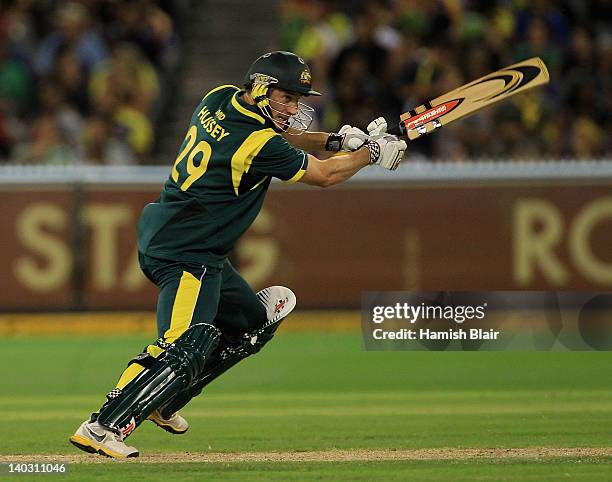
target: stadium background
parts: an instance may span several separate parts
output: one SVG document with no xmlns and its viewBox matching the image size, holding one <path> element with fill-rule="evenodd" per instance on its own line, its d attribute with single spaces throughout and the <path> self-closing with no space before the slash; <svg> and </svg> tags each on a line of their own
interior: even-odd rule
<svg viewBox="0 0 612 482">
<path fill-rule="evenodd" d="M 61 453 L 70 450 L 55 439 L 40 444 L 35 436 L 41 416 L 22 412 L 22 404 L 45 412 L 47 401 L 73 392 L 82 397 L 54 421 L 40 422 L 60 437 L 103 395 L 124 363 L 154 334 L 155 291 L 137 269 L 134 225 L 144 204 L 155 199 L 174 159 L 193 107 L 208 89 L 228 81 L 239 84 L 251 61 L 265 51 L 285 48 L 301 54 L 313 68 L 314 87 L 325 96 L 310 100 L 318 113 L 313 127 L 333 131 L 345 122 L 362 127 L 379 114 L 391 119 L 422 101 L 505 65 L 537 54 L 545 60 L 551 73 L 551 85 L 475 115 L 411 144 L 398 172 L 365 171 L 346 184 L 330 190 L 273 184 L 262 214 L 233 253 L 233 260 L 256 289 L 275 283 L 289 286 L 297 293 L 299 312 L 283 326 L 274 346 L 228 376 L 212 389 L 213 430 L 222 450 L 301 449 L 366 446 L 424 446 L 416 439 L 377 438 L 377 432 L 399 428 L 426 433 L 425 446 L 526 446 L 530 443 L 512 430 L 533 417 L 541 417 L 528 428 L 533 444 L 610 447 L 603 430 L 610 422 L 609 358 L 488 358 L 389 357 L 360 353 L 358 311 L 362 290 L 609 290 L 612 286 L 612 176 L 610 123 L 612 39 L 608 1 L 337 1 L 228 2 L 83 0 L 79 2 L 8 0 L 0 4 L 0 198 L 3 220 L 0 242 L 3 254 L 0 317 L 5 388 L 0 407 L 23 436 L 7 443 L 0 453 Z M 495 416 L 515 409 L 494 430 L 490 419 L 469 419 L 443 433 L 416 414 L 375 424 L 357 417 L 351 428 L 322 421 L 330 411 L 343 411 L 346 399 L 329 409 L 326 397 L 334 392 L 369 393 L 372 414 L 391 390 L 396 404 L 430 403 L 449 418 L 457 404 Z M 248 432 L 222 439 L 225 401 L 245 389 L 255 392 L 255 405 L 282 404 L 289 427 L 297 416 L 306 428 L 288 441 L 275 438 L 265 411 Z M 566 408 L 546 408 L 548 399 L 573 389 Z M 249 445 L 256 427 L 268 436 L 267 442 Z M 406 362 L 430 370 L 402 376 Z M 364 433 L 353 439 L 353 426 L 370 427 L 375 435 Z M 207 417 L 205 405 L 197 405 L 191 418 Z M 88 381 L 86 359 L 100 376 Z M 375 367 L 386 370 L 393 380 L 380 379 Z M 309 409 L 323 413 L 309 426 Z M 469 435 L 471 426 L 493 436 Z M 145 430 L 145 445 L 158 447 Z M 355 373 L 343 371 L 343 363 L 351 363 Z M 568 424 L 553 424 L 542 413 Z M 323 442 L 309 438 L 324 431 Z M 85 348 L 99 344 L 99 355 Z M 267 386 L 278 396 L 266 399 Z M 117 359 L 109 365 L 102 352 Z M 176 450 L 191 450 L 182 441 Z M 436 395 L 442 384 L 447 395 Z"/>
<path fill-rule="evenodd" d="M 346 122 L 363 127 L 378 114 L 395 120 L 402 111 L 476 77 L 532 55 L 540 55 L 548 64 L 552 80 L 548 87 L 518 97 L 410 144 L 405 163 L 397 173 L 366 171 L 345 186 L 333 190 L 272 188 L 265 210 L 234 253 L 234 259 L 256 288 L 280 282 L 296 289 L 302 308 L 356 308 L 363 289 L 606 289 L 612 286 L 610 169 L 611 36 L 604 2 L 546 2 L 318 2 L 290 1 L 216 9 L 206 2 L 141 0 L 127 4 L 110 1 L 52 2 L 4 1 L 0 19 L 0 154 L 0 192 L 5 222 L 0 240 L 6 260 L 0 310 L 151 309 L 156 293 L 137 270 L 133 230 L 143 204 L 155 199 L 184 133 L 191 110 L 203 93 L 219 83 L 239 82 L 252 59 L 270 48 L 296 50 L 312 65 L 316 87 L 326 95 L 312 100 L 317 110 L 316 128 L 332 130 Z M 252 19 L 248 31 L 235 27 L 244 16 Z"/>
</svg>

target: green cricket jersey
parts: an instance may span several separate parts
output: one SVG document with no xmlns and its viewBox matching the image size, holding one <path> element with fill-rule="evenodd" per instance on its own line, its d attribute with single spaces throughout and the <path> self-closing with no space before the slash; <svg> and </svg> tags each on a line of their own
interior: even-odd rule
<svg viewBox="0 0 612 482">
<path fill-rule="evenodd" d="M 224 85 L 209 92 L 198 105 L 192 117 L 188 131 L 168 179 L 157 202 L 148 204 L 143 210 L 138 226 L 138 243 L 140 252 L 153 257 L 177 261 L 195 262 L 211 266 L 221 266 L 237 240 L 250 226 L 260 211 L 272 176 L 288 182 L 297 182 L 305 173 L 308 158 L 306 153 L 291 146 L 281 135 L 271 128 L 256 106 L 252 106 L 241 100 L 239 87 Z"/>
</svg>

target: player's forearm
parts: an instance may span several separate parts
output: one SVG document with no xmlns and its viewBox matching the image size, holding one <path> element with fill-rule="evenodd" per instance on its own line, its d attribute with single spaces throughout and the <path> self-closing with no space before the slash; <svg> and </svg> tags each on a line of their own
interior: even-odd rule
<svg viewBox="0 0 612 482">
<path fill-rule="evenodd" d="M 284 134 L 283 137 L 293 146 L 308 152 L 311 151 L 326 151 L 326 144 L 329 137 L 329 133 L 321 132 L 305 132 L 300 135 L 293 135 L 289 133 Z"/>
<path fill-rule="evenodd" d="M 353 176 L 364 167 L 370 165 L 370 154 L 368 149 L 364 147 L 356 151 L 334 156 L 324 161 L 319 161 L 325 163 L 327 181 L 324 186 L 329 186 L 341 183 L 347 180 Z"/>
</svg>

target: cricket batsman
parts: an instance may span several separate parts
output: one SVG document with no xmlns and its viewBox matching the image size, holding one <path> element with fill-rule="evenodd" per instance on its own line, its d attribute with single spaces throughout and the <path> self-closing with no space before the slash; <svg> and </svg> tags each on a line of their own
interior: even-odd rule
<svg viewBox="0 0 612 482">
<path fill-rule="evenodd" d="M 227 259 L 234 245 L 257 217 L 272 179 L 328 187 L 345 181 L 366 166 L 373 165 L 392 170 L 396 169 L 407 147 L 404 141 L 385 133 L 386 123 L 378 119 L 369 127 L 370 135 L 354 127 L 344 126 L 336 133 L 308 132 L 313 109 L 301 102 L 302 97 L 322 95 L 311 88 L 311 73 L 304 60 L 290 52 L 275 51 L 261 56 L 251 65 L 244 80 L 244 89 L 231 85 L 222 85 L 207 93 L 194 111 L 183 143 L 158 200 L 145 206 L 138 224 L 139 263 L 144 273 L 160 289 L 157 305 L 158 339 L 131 360 L 101 408 L 80 426 L 69 441 L 84 451 L 118 458 L 139 456 L 139 451 L 124 441 L 146 419 L 173 434 L 184 434 L 189 424 L 178 412 L 209 383 L 241 360 L 259 351 L 273 336 L 281 321 L 296 305 L 295 295 L 288 288 L 274 286 L 255 293 Z M 326 160 L 319 160 L 307 151 L 342 151 Z"/>
</svg>

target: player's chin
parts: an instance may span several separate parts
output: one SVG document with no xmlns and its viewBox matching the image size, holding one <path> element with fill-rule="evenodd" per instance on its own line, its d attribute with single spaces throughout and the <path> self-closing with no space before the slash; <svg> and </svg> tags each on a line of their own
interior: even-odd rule
<svg viewBox="0 0 612 482">
<path fill-rule="evenodd" d="M 275 118 L 274 122 L 277 128 L 283 131 L 286 131 L 290 126 L 288 117 L 287 119 L 279 118 Z"/>
</svg>

